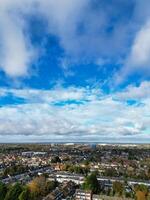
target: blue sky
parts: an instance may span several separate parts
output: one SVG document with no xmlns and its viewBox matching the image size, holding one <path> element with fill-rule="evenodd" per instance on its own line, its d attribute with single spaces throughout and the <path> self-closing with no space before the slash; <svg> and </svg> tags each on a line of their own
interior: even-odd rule
<svg viewBox="0 0 150 200">
<path fill-rule="evenodd" d="M 0 142 L 23 142 L 68 141 L 72 142 L 81 141 L 118 142 L 150 142 L 150 28 L 150 14 L 149 10 L 150 4 L 149 0 L 60 0 L 21 0 L 2 0 L 0 8 Z"/>
</svg>

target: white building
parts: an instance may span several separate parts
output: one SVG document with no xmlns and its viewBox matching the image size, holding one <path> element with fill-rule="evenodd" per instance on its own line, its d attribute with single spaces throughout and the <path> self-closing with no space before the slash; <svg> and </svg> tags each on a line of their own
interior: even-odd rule
<svg viewBox="0 0 150 200">
<path fill-rule="evenodd" d="M 92 200 L 92 192 L 90 191 L 86 191 L 78 189 L 79 190 L 76 190 L 75 196 L 75 200 Z"/>
</svg>

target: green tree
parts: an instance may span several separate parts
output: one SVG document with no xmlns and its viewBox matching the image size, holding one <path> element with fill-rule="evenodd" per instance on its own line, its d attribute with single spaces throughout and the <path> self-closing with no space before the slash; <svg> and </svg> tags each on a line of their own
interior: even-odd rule
<svg viewBox="0 0 150 200">
<path fill-rule="evenodd" d="M 64 167 L 65 170 L 70 172 L 73 173 L 74 171 L 74 173 L 87 175 L 89 171 L 89 167 L 85 166 L 87 167 L 83 167 L 75 165 L 76 166 L 70 165 L 65 165 L 65 169 Z"/>
<path fill-rule="evenodd" d="M 113 168 L 109 168 L 107 169 L 106 167 L 104 174 L 104 176 L 113 177 L 117 176 L 117 171 Z"/>
<path fill-rule="evenodd" d="M 95 194 L 97 194 L 99 191 L 99 185 L 96 174 L 95 172 L 93 173 L 86 177 L 86 178 L 82 186 L 84 190 L 90 190 Z"/>
<path fill-rule="evenodd" d="M 16 184 L 10 187 L 9 191 L 8 191 L 4 200 L 20 200 L 18 198 L 22 191 L 22 186 L 18 183 L 16 183 Z"/>
<path fill-rule="evenodd" d="M 60 160 L 59 156 L 54 156 L 56 157 L 52 158 L 51 163 L 61 163 L 61 158 Z"/>
<path fill-rule="evenodd" d="M 0 200 L 4 200 L 5 197 L 7 192 L 7 188 L 6 185 L 0 182 Z"/>
<path fill-rule="evenodd" d="M 19 198 L 17 199 L 22 200 L 30 200 L 30 192 L 28 188 L 26 187 L 25 187 L 19 196 Z"/>
<path fill-rule="evenodd" d="M 47 194 L 51 192 L 53 190 L 58 186 L 58 182 L 54 181 L 47 181 L 46 184 L 46 192 Z"/>
</svg>

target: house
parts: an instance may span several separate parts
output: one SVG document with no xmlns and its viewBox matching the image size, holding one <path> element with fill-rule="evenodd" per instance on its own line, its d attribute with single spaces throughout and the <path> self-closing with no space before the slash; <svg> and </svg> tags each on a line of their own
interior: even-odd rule
<svg viewBox="0 0 150 200">
<path fill-rule="evenodd" d="M 69 181 L 70 182 L 64 182 L 62 185 L 58 187 L 43 199 L 44 200 L 62 200 L 64 198 L 72 197 L 75 192 L 75 184 L 73 182 Z"/>
<path fill-rule="evenodd" d="M 86 191 L 78 189 L 77 188 L 75 195 L 75 200 L 92 200 L 92 192 L 90 191 Z"/>
<path fill-rule="evenodd" d="M 56 188 L 56 189 L 44 198 L 43 200 L 62 200 L 63 196 L 63 192 L 58 188 Z"/>
<path fill-rule="evenodd" d="M 95 195 L 95 193 L 92 197 L 92 200 L 102 200 L 102 197 L 101 199 L 99 195 Z"/>
<path fill-rule="evenodd" d="M 75 183 L 71 181 L 67 182 L 65 182 L 61 188 L 61 189 L 63 193 L 63 197 L 65 198 L 71 196 L 75 193 Z"/>
</svg>

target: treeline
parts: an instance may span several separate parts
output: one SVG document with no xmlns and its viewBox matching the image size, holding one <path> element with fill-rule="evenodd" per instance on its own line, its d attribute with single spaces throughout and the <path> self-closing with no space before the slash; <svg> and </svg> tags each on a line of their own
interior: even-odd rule
<svg viewBox="0 0 150 200">
<path fill-rule="evenodd" d="M 49 151 L 50 145 L 34 144 L 0 144 L 0 153 L 4 154 L 8 153 L 12 153 L 17 152 L 15 153 L 20 153 L 24 151 Z"/>
<path fill-rule="evenodd" d="M 0 200 L 34 200 L 41 199 L 57 187 L 58 183 L 54 181 L 47 181 L 45 177 L 43 176 L 39 176 L 41 177 L 38 177 L 33 180 L 28 184 L 27 185 L 23 185 L 19 183 L 9 185 L 3 184 L 5 183 L 0 183 Z"/>
<path fill-rule="evenodd" d="M 23 173 L 28 171 L 29 170 L 28 166 L 20 165 L 15 165 L 5 168 L 2 174 L 2 177 L 5 177 L 9 175 L 11 176 Z"/>
</svg>

